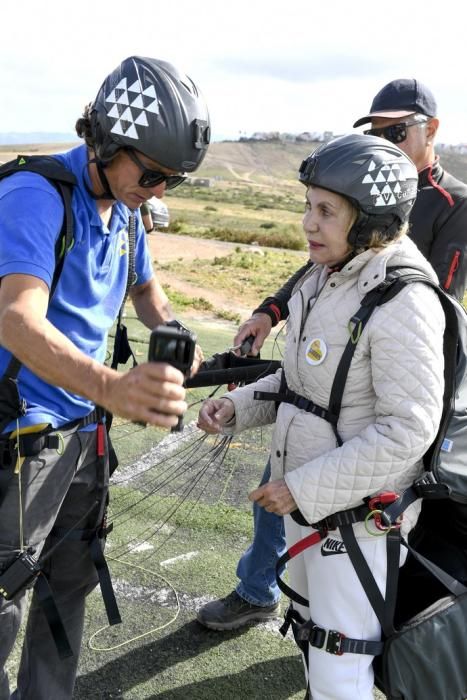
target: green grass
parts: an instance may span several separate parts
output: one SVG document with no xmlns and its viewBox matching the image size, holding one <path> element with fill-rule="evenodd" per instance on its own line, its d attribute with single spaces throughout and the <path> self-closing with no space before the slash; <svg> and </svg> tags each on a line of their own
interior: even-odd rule
<svg viewBox="0 0 467 700">
<path fill-rule="evenodd" d="M 235 312 L 231 312 L 217 307 L 203 297 L 195 297 L 189 296 L 178 290 L 173 289 L 167 284 L 164 289 L 174 310 L 178 311 L 191 309 L 211 312 L 214 317 L 234 322 L 239 324 L 241 319 L 240 315 Z M 164 269 L 163 266 L 159 266 Z"/>
<path fill-rule="evenodd" d="M 235 570 L 238 559 L 252 536 L 252 516 L 247 494 L 256 485 L 264 467 L 269 443 L 268 431 L 253 431 L 240 440 L 234 439 L 225 461 L 203 486 L 200 494 L 181 505 L 163 531 L 147 538 L 155 550 L 121 556 L 123 545 L 150 526 L 155 530 L 177 502 L 184 478 L 176 479 L 161 493 L 146 498 L 143 509 L 134 508 L 130 521 L 117 517 L 108 548 L 109 560 L 124 624 L 99 632 L 82 652 L 74 700 L 114 698 L 129 700 L 152 698 L 212 700 L 216 699 L 263 698 L 267 686 L 270 698 L 301 700 L 303 696 L 303 671 L 294 643 L 289 639 L 283 640 L 277 632 L 265 625 L 245 629 L 235 633 L 218 634 L 202 628 L 195 620 L 196 610 L 203 601 L 226 594 L 236 584 Z M 167 433 L 148 428 L 131 431 L 117 421 L 112 431 L 122 462 L 119 474 L 125 476 L 125 466 Z M 203 322 L 182 318 L 197 333 L 206 355 L 222 351 L 231 343 L 236 326 L 228 323 Z M 149 491 L 155 468 L 133 481 L 131 486 L 113 486 L 112 510 L 114 514 L 135 503 Z M 88 598 L 85 633 L 86 644 L 106 622 L 100 594 L 96 591 Z M 137 351 L 143 358 L 147 350 L 148 333 L 129 312 L 126 321 Z M 193 552 L 198 553 L 188 560 L 180 559 L 165 567 L 160 563 Z M 270 339 L 263 356 L 278 354 Z M 189 392 L 192 400 L 208 393 L 207 389 Z M 198 414 L 196 406 L 186 418 L 187 422 Z M 180 607 L 177 618 L 177 603 L 172 588 L 177 591 Z"/>
<path fill-rule="evenodd" d="M 294 272 L 306 262 L 306 255 L 287 251 L 261 250 L 256 253 L 242 250 L 240 247 L 227 256 L 217 257 L 212 260 L 197 260 L 195 265 L 190 261 L 177 261 L 161 265 L 160 269 L 171 272 L 194 285 L 224 292 L 228 288 L 230 297 L 244 306 L 249 304 L 252 309 L 265 297 L 272 294 L 286 282 Z"/>
<path fill-rule="evenodd" d="M 167 200 L 171 216 L 169 231 L 177 234 L 248 244 L 255 242 L 264 246 L 297 250 L 304 250 L 305 244 L 301 222 L 304 206 L 304 187 L 298 183 L 279 188 L 265 188 L 254 183 L 246 185 L 216 183 L 209 188 L 182 186 L 177 191 L 168 195 Z"/>
</svg>

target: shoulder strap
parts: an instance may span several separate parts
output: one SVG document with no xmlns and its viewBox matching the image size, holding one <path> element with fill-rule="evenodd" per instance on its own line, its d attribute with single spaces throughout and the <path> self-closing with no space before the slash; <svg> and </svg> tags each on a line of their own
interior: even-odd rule
<svg viewBox="0 0 467 700">
<path fill-rule="evenodd" d="M 338 446 L 342 445 L 342 440 L 337 429 L 338 420 L 340 413 L 344 389 L 353 356 L 360 337 L 375 308 L 392 296 L 392 292 L 400 277 L 395 271 L 391 271 L 383 282 L 365 295 L 358 310 L 349 321 L 350 337 L 338 365 L 331 389 L 328 410 L 335 420 L 333 426 Z"/>
<path fill-rule="evenodd" d="M 77 183 L 75 175 L 59 161 L 51 156 L 36 156 L 18 155 L 16 159 L 0 166 L 0 180 L 4 178 L 19 172 L 33 172 L 42 176 L 54 185 L 61 197 L 64 205 L 64 221 L 55 248 L 55 266 L 49 298 L 54 294 L 63 266 L 66 253 L 70 250 L 73 244 L 73 229 L 72 196 L 73 188 Z M 12 379 L 16 378 L 21 367 L 21 363 L 13 356 L 4 374 Z"/>
<path fill-rule="evenodd" d="M 361 306 L 348 323 L 354 326 L 350 332 L 350 337 L 337 368 L 330 394 L 328 411 L 335 417 L 336 421 L 334 428 L 338 445 L 342 445 L 342 441 L 337 430 L 337 421 L 340 413 L 344 389 L 353 356 L 360 337 L 375 308 L 385 303 L 397 295 L 402 288 L 411 283 L 421 282 L 429 286 L 437 293 L 446 316 L 446 330 L 444 338 L 444 347 L 445 357 L 450 359 L 446 364 L 445 379 L 445 388 L 443 418 L 449 409 L 455 385 L 456 356 L 459 336 L 455 301 L 440 287 L 426 275 L 422 272 L 408 268 L 388 268 L 388 273 L 384 281 L 362 299 Z"/>
<path fill-rule="evenodd" d="M 129 343 L 126 326 L 122 322 L 124 308 L 130 289 L 136 283 L 135 260 L 136 234 L 136 217 L 134 213 L 131 213 L 129 218 L 128 231 L 129 250 L 128 259 L 128 271 L 127 282 L 124 296 L 117 319 L 112 359 L 111 364 L 111 369 L 117 369 L 118 364 L 125 364 L 132 357 L 134 368 L 137 364 L 136 358 Z"/>
</svg>

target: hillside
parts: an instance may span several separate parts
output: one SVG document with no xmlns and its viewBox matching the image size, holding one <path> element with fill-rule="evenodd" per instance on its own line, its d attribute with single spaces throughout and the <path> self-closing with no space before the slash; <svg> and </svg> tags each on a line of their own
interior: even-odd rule
<svg viewBox="0 0 467 700">
<path fill-rule="evenodd" d="M 278 184 L 278 180 L 295 180 L 300 162 L 319 144 L 315 143 L 294 143 L 274 141 L 268 142 L 247 142 L 225 141 L 212 143 L 204 162 L 197 174 L 202 177 L 213 177 L 228 181 L 267 185 Z M 65 144 L 53 143 L 17 145 L 0 145 L 0 162 L 13 158 L 18 153 L 50 153 L 62 151 L 77 144 Z M 441 158 L 444 167 L 460 179 L 467 182 L 467 154 L 442 151 Z"/>
<path fill-rule="evenodd" d="M 212 143 L 199 173 L 200 176 L 217 176 L 229 180 L 240 180 L 262 184 L 277 184 L 277 180 L 288 179 L 295 179 L 298 168 L 302 161 L 318 144 L 314 143 L 255 142 L 226 142 Z"/>
<path fill-rule="evenodd" d="M 251 142 L 220 142 L 211 145 L 205 160 L 199 172 L 199 176 L 219 176 L 228 180 L 234 179 L 266 184 L 270 184 L 284 178 L 294 180 L 302 160 L 320 144 L 314 143 Z M 445 168 L 456 177 L 467 182 L 467 154 L 448 152 L 443 151 L 440 156 L 441 161 Z"/>
</svg>

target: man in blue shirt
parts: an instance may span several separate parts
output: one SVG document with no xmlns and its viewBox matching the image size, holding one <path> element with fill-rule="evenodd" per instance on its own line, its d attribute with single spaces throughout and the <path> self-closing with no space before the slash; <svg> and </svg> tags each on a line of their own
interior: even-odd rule
<svg viewBox="0 0 467 700">
<path fill-rule="evenodd" d="M 25 585 L 9 594 L 8 585 L 28 550 L 48 580 L 73 654 L 60 659 L 43 610 L 34 591 L 14 698 L 57 699 L 72 698 L 82 632 L 85 595 L 96 586 L 97 576 L 89 544 L 98 536 L 102 550 L 108 477 L 105 453 L 106 435 L 95 406 L 127 419 L 170 428 L 186 408 L 182 373 L 165 363 L 144 363 L 124 374 L 104 365 L 108 335 L 126 295 L 130 256 L 134 261 L 135 281 L 128 292 L 140 320 L 150 329 L 161 323 L 175 322 L 168 301 L 153 273 L 141 219 L 136 213 L 143 202 L 183 182 L 185 173 L 196 170 L 204 158 L 209 140 L 209 119 L 206 106 L 194 83 L 170 64 L 150 58 L 129 57 L 105 79 L 93 104 L 89 105 L 75 127 L 86 144 L 56 157 L 72 172 L 78 182 L 73 191 L 73 245 L 67 253 L 56 287 L 50 295 L 56 262 L 55 250 L 64 219 L 63 200 L 50 182 L 38 174 L 23 171 L 0 181 L 0 377 L 4 377 L 13 356 L 22 364 L 16 384 L 25 411 L 0 416 L 0 471 L 9 475 L 0 508 L 0 700 L 10 699 L 9 681 L 4 666 L 15 640 L 25 609 Z M 70 532 L 94 533 L 95 537 L 71 537 Z"/>
</svg>

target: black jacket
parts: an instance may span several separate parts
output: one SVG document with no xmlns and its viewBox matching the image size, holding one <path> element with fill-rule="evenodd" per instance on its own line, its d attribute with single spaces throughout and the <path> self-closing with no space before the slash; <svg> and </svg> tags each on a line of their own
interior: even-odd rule
<svg viewBox="0 0 467 700">
<path fill-rule="evenodd" d="M 461 301 L 467 286 L 467 185 L 444 171 L 438 160 L 419 173 L 419 191 L 411 214 L 409 235 L 432 265 L 436 272 L 441 286 Z"/>
<path fill-rule="evenodd" d="M 440 284 L 446 291 L 462 301 L 467 285 L 467 185 L 443 170 L 438 160 L 419 172 L 419 187 L 416 201 L 411 213 L 409 235 L 434 268 L 438 276 Z M 288 316 L 287 304 L 295 284 L 310 266 L 309 262 L 301 268 L 271 297 L 266 298 L 254 312 L 268 313 L 274 325 Z"/>
</svg>

